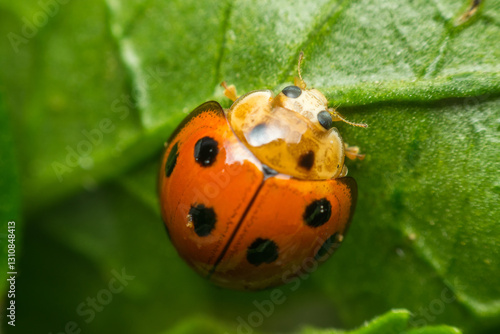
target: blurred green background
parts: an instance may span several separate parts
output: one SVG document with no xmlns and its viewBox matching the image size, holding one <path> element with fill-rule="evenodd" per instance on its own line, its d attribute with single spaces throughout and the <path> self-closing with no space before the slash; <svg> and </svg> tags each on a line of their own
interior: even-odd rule
<svg viewBox="0 0 500 334">
<path fill-rule="evenodd" d="M 353 329 L 378 316 L 358 333 L 500 333 L 500 179 L 500 1 L 410 0 L 391 2 L 380 0 L 261 1 L 53 0 L 0 0 L 0 243 L 0 275 L 2 330 L 8 333 L 335 333 L 324 328 Z M 180 259 L 167 239 L 161 220 L 155 182 L 164 140 L 190 110 L 212 98 L 229 107 L 218 84 L 223 80 L 235 84 L 240 93 L 266 88 L 277 91 L 293 82 L 298 54 L 302 49 L 306 55 L 302 73 L 309 86 L 320 89 L 350 121 L 369 123 L 368 130 L 338 125 L 346 142 L 360 146 L 367 156 L 363 162 L 348 162 L 349 174 L 358 181 L 359 193 L 357 212 L 343 246 L 329 261 L 297 284 L 280 287 L 286 301 L 265 312 L 258 308 L 269 300 L 271 291 L 239 292 L 220 289 L 199 277 Z M 7 325 L 7 221 L 16 221 L 16 327 Z"/>
</svg>

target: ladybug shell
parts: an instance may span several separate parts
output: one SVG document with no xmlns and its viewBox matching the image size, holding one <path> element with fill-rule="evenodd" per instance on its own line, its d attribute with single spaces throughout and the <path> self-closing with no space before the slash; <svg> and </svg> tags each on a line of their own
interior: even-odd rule
<svg viewBox="0 0 500 334">
<path fill-rule="evenodd" d="M 339 245 L 347 229 L 353 213 L 357 194 L 357 186 L 355 180 L 349 177 L 317 181 L 295 179 L 275 172 L 263 165 L 237 138 L 229 125 L 223 109 L 217 102 L 211 101 L 196 108 L 179 126 L 170 139 L 161 166 L 159 182 L 161 213 L 171 240 L 181 257 L 200 274 L 220 286 L 233 289 L 258 290 L 286 283 L 299 272 L 310 271 L 327 258 Z"/>
</svg>

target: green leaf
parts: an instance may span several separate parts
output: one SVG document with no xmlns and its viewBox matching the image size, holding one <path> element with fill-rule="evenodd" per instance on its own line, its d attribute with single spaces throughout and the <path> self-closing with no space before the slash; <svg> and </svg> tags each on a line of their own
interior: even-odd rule
<svg viewBox="0 0 500 334">
<path fill-rule="evenodd" d="M 44 4 L 55 2 L 0 0 L 0 44 L 0 83 L 12 125 L 21 168 L 24 209 L 31 230 L 25 258 L 26 275 L 20 281 L 21 301 L 39 317 L 35 323 L 48 331 L 60 331 L 71 318 L 94 333 L 116 329 L 117 318 L 123 322 L 120 332 L 158 332 L 199 314 L 224 322 L 234 331 L 239 319 L 255 312 L 255 301 L 268 300 L 269 291 L 252 294 L 219 290 L 195 275 L 179 258 L 163 233 L 156 193 L 156 176 L 163 143 L 181 119 L 193 108 L 211 98 L 228 105 L 218 84 L 223 80 L 235 84 L 240 94 L 256 89 L 279 89 L 293 81 L 299 50 L 306 52 L 302 74 L 309 86 L 320 89 L 349 120 L 369 123 L 368 130 L 338 125 L 346 142 L 359 146 L 367 156 L 363 162 L 348 162 L 349 172 L 359 184 L 358 208 L 344 245 L 334 257 L 301 283 L 298 292 L 284 285 L 287 302 L 262 323 L 262 331 L 294 331 L 303 324 L 326 328 L 351 327 L 397 306 L 412 311 L 411 324 L 441 330 L 436 324 L 444 323 L 463 328 L 466 333 L 493 331 L 500 326 L 500 255 L 499 169 L 500 45 L 494 42 L 500 33 L 500 1 L 484 1 L 466 21 L 461 21 L 472 2 L 444 0 L 420 0 L 392 2 L 377 0 L 299 2 L 295 1 L 131 1 L 127 2 L 94 0 L 57 5 L 52 16 Z M 75 312 L 76 306 L 108 285 L 111 271 L 127 267 L 138 278 L 88 326 Z M 46 291 L 39 286 L 51 286 L 73 285 L 77 295 L 68 288 L 57 300 L 56 311 L 44 304 L 57 290 Z M 75 263 L 70 274 L 59 265 L 48 278 L 37 275 L 48 258 L 54 263 Z M 12 44 L 11 33 L 23 37 L 27 43 Z M 12 164 L 2 165 L 2 175 L 13 175 Z M 25 36 L 26 24 L 35 24 L 34 36 Z M 35 330 L 25 321 L 26 333 Z M 48 16 L 45 24 L 35 20 Z"/>
<path fill-rule="evenodd" d="M 372 320 L 356 330 L 349 331 L 335 330 L 320 330 L 309 328 L 307 328 L 300 332 L 302 334 L 368 334 L 376 334 L 380 333 L 389 334 L 459 334 L 462 332 L 455 328 L 447 326 L 436 326 L 424 327 L 417 329 L 410 329 L 408 323 L 411 314 L 406 310 L 393 310 Z"/>
</svg>

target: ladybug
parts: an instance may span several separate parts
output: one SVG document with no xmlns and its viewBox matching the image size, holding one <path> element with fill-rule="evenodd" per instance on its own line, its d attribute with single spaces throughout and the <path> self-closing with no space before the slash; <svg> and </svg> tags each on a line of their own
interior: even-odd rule
<svg viewBox="0 0 500 334">
<path fill-rule="evenodd" d="M 169 237 L 181 257 L 197 272 L 219 286 L 242 290 L 259 290 L 285 283 L 298 273 L 306 261 L 323 262 L 342 242 L 354 212 L 357 195 L 357 184 L 353 178 L 348 177 L 344 157 L 363 159 L 357 147 L 348 147 L 333 124 L 334 121 L 343 121 L 356 126 L 366 127 L 366 125 L 348 122 L 334 108 L 328 108 L 328 101 L 320 91 L 307 88 L 300 71 L 303 54 L 299 56 L 298 73 L 293 85 L 285 87 L 276 97 L 270 90 L 252 91 L 238 98 L 235 87 L 222 83 L 225 95 L 234 102 L 230 108 L 225 110 L 215 101 L 206 102 L 190 113 L 171 135 L 162 160 L 159 181 L 161 212 Z"/>
</svg>

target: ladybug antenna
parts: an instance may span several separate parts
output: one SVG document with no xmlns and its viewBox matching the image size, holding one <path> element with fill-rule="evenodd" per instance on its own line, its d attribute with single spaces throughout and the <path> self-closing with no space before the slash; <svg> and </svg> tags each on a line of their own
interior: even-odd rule
<svg viewBox="0 0 500 334">
<path fill-rule="evenodd" d="M 299 54 L 298 65 L 297 72 L 298 70 L 298 74 L 299 78 L 295 77 L 294 82 L 295 85 L 302 89 L 305 89 L 307 85 L 306 84 L 302 78 L 301 73 L 301 65 L 304 58 L 304 54 L 302 50 Z"/>
<path fill-rule="evenodd" d="M 339 120 L 353 126 L 365 128 L 369 127 L 368 126 L 368 125 L 364 123 L 357 123 L 351 122 L 346 119 L 339 113 L 333 108 L 329 108 L 328 111 L 332 116 L 332 120 L 335 121 L 339 121 Z"/>
</svg>

